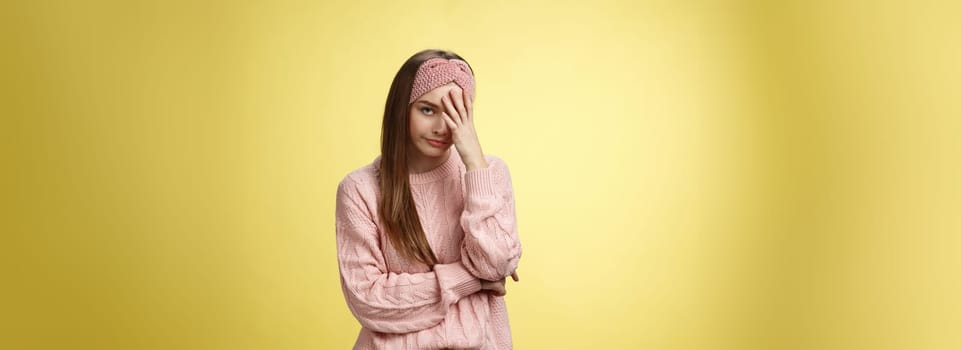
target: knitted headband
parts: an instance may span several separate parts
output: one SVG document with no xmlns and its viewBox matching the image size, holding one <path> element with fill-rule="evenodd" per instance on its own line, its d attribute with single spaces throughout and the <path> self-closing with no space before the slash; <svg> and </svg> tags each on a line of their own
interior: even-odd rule
<svg viewBox="0 0 961 350">
<path fill-rule="evenodd" d="M 472 72 L 468 65 L 465 61 L 458 59 L 446 59 L 439 57 L 434 57 L 422 63 L 417 72 L 414 80 L 409 103 L 413 102 L 428 92 L 438 87 L 454 82 L 464 90 L 471 99 L 474 97 L 474 86 L 475 84 Z"/>
</svg>

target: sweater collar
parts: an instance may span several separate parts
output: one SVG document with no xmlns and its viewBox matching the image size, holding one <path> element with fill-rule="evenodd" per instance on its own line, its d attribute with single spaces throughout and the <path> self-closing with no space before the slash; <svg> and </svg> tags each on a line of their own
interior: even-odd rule
<svg viewBox="0 0 961 350">
<path fill-rule="evenodd" d="M 445 162 L 438 166 L 425 172 L 410 174 L 410 184 L 421 184 L 435 181 L 439 179 L 448 177 L 453 174 L 458 170 L 458 165 L 460 162 L 460 158 L 456 149 L 452 145 L 449 150 L 450 155 Z"/>
</svg>

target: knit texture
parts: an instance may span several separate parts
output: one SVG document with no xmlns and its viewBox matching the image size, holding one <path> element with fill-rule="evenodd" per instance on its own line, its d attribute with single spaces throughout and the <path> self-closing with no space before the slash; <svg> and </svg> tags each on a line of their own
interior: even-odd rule
<svg viewBox="0 0 961 350">
<path fill-rule="evenodd" d="M 412 103 L 428 92 L 438 87 L 454 82 L 464 90 L 472 100 L 474 96 L 475 82 L 472 71 L 469 66 L 465 61 L 458 59 L 452 59 L 448 60 L 440 57 L 436 57 L 427 60 L 420 65 L 416 73 L 412 88 L 409 103 Z"/>
<path fill-rule="evenodd" d="M 362 327 L 352 349 L 441 349 L 445 348 L 494 350 L 513 349 L 505 299 L 481 289 L 480 279 L 499 280 L 510 275 L 517 268 L 521 253 L 521 245 L 518 237 L 512 184 L 507 165 L 497 156 L 485 155 L 489 167 L 467 171 L 456 149 L 451 146 L 449 158 L 441 165 L 424 173 L 410 174 L 411 189 L 418 214 L 430 245 L 439 262 L 433 267 L 406 258 L 394 248 L 379 219 L 378 204 L 381 195 L 377 178 L 380 155 L 370 164 L 348 173 L 338 186 L 336 204 L 336 241 L 342 290 L 349 308 Z"/>
</svg>

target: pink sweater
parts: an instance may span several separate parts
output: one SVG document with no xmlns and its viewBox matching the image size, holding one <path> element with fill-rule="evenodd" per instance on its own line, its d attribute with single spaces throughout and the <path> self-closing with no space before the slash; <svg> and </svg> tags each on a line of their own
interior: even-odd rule
<svg viewBox="0 0 961 350">
<path fill-rule="evenodd" d="M 362 327 L 353 349 L 513 349 L 505 299 L 481 289 L 480 279 L 499 280 L 510 275 L 518 266 L 521 250 L 516 225 L 513 189 L 507 165 L 499 157 L 487 155 L 488 167 L 467 172 L 456 149 L 452 147 L 450 156 L 444 164 L 427 172 L 410 175 L 411 189 L 423 228 L 439 263 L 433 267 L 408 260 L 395 250 L 378 218 L 379 188 L 377 177 L 380 155 L 370 164 L 349 173 L 338 185 L 336 209 L 336 239 L 342 289 L 349 308 Z"/>
</svg>

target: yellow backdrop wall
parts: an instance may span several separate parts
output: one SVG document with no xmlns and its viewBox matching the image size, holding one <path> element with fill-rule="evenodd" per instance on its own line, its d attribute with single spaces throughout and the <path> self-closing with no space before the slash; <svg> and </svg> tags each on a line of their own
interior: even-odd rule
<svg viewBox="0 0 961 350">
<path fill-rule="evenodd" d="M 483 149 L 508 161 L 513 177 L 523 252 L 519 283 L 509 282 L 507 300 L 517 349 L 961 349 L 961 214 L 961 114 L 958 7 L 923 1 L 754 1 L 414 2 L 262 1 L 15 1 L 2 6 L 2 201 L 0 349 L 347 349 L 359 330 L 340 293 L 334 243 L 334 194 L 341 177 L 377 156 L 383 106 L 391 79 L 406 57 L 424 48 L 452 49 L 470 61 L 477 77 L 476 122 Z"/>
</svg>

